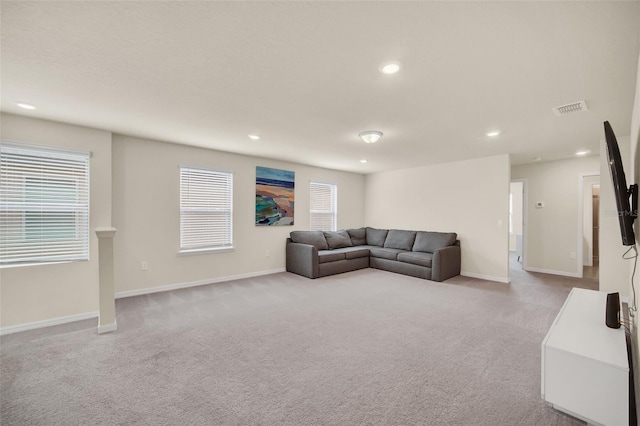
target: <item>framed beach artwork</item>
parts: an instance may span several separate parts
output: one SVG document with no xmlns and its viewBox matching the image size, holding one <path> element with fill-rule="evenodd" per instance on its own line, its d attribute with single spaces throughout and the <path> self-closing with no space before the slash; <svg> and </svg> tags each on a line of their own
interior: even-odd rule
<svg viewBox="0 0 640 426">
<path fill-rule="evenodd" d="M 271 226 L 294 225 L 294 184 L 295 172 L 258 166 L 256 168 L 256 225 L 263 226 Z"/>
</svg>

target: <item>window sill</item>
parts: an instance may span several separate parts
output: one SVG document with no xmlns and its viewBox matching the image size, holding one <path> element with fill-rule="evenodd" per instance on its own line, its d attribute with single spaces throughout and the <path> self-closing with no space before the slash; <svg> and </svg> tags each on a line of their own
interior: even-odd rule
<svg viewBox="0 0 640 426">
<path fill-rule="evenodd" d="M 236 249 L 232 246 L 226 246 L 228 247 L 212 248 L 198 249 L 180 250 L 178 253 L 179 256 L 187 256 L 204 254 L 232 252 Z"/>
<path fill-rule="evenodd" d="M 48 262 L 40 262 L 18 263 L 0 265 L 0 269 L 16 268 L 21 267 L 43 266 L 48 265 L 54 265 L 70 263 L 74 263 L 89 260 L 85 259 L 83 260 L 67 260 Z"/>
</svg>

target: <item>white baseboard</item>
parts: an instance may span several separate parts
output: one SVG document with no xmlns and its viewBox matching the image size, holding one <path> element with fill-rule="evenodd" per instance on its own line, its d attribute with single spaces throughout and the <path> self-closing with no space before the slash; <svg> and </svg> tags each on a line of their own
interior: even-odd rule
<svg viewBox="0 0 640 426">
<path fill-rule="evenodd" d="M 100 313 L 97 311 L 85 313 L 39 321 L 12 326 L 9 326 L 0 328 L 0 335 L 6 335 L 24 331 L 32 330 L 47 327 L 65 324 L 78 321 L 95 318 L 98 318 L 99 314 Z"/>
<path fill-rule="evenodd" d="M 277 273 L 286 272 L 286 268 L 278 268 L 276 269 L 249 273 L 203 280 L 162 286 L 138 290 L 119 292 L 115 294 L 115 298 L 121 298 L 160 292 L 203 285 L 235 280 L 255 277 Z M 64 324 L 94 318 L 99 318 L 99 311 L 85 313 L 17 325 L 4 327 L 0 328 L 0 336 L 25 331 Z M 117 330 L 117 323 L 115 323 L 102 326 L 98 326 L 98 333 L 105 333 Z"/>
<path fill-rule="evenodd" d="M 528 267 L 524 270 L 528 272 L 533 272 L 549 274 L 577 278 L 582 278 L 582 276 L 578 273 L 574 273 L 562 271 L 544 269 L 540 268 Z"/>
<path fill-rule="evenodd" d="M 510 283 L 510 281 L 508 277 L 500 277 L 474 273 L 462 271 L 460 275 L 473 278 L 504 283 Z"/>
<path fill-rule="evenodd" d="M 155 293 L 204 285 L 255 277 L 285 272 L 286 268 L 278 268 L 272 270 L 262 271 L 223 277 L 214 278 L 196 281 L 172 284 L 161 286 L 142 289 L 118 292 L 114 293 L 116 299 Z"/>
<path fill-rule="evenodd" d="M 102 325 L 98 325 L 98 333 L 101 334 L 116 331 L 117 329 L 117 323 L 115 320 L 112 324 Z"/>
</svg>

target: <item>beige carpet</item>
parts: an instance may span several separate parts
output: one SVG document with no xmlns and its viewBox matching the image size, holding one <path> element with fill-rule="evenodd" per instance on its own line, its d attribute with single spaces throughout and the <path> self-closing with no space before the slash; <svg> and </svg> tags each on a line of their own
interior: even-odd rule
<svg viewBox="0 0 640 426">
<path fill-rule="evenodd" d="M 593 288 L 596 283 L 515 271 L 512 285 L 458 277 L 442 284 L 370 269 L 314 280 L 287 273 L 117 300 L 118 332 L 97 336 L 94 321 L 5 336 L 1 341 L 1 425 L 504 425 L 577 425 L 578 421 L 551 409 L 540 399 L 540 343 L 572 286 Z"/>
</svg>

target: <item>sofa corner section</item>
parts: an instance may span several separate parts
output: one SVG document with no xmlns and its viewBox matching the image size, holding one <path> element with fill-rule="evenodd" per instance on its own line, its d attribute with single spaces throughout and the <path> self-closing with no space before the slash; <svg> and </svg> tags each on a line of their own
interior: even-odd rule
<svg viewBox="0 0 640 426">
<path fill-rule="evenodd" d="M 347 246 L 339 245 L 332 248 L 330 243 L 326 250 L 321 250 L 317 247 L 322 241 L 310 240 L 313 231 L 297 231 L 296 235 L 287 239 L 286 270 L 309 278 L 317 278 L 370 267 L 440 282 L 461 274 L 461 256 L 460 241 L 456 239 L 456 233 L 442 233 L 421 231 L 385 230 L 367 228 L 367 243 L 370 236 L 379 238 L 375 242 L 380 244 L 362 246 L 358 244 Z M 398 255 L 403 253 L 428 254 L 429 258 L 424 262 L 420 259 L 404 259 Z M 421 241 L 416 240 L 416 231 L 421 237 Z M 366 250 L 365 256 L 360 253 Z M 324 238 L 328 232 L 324 232 Z"/>
</svg>

